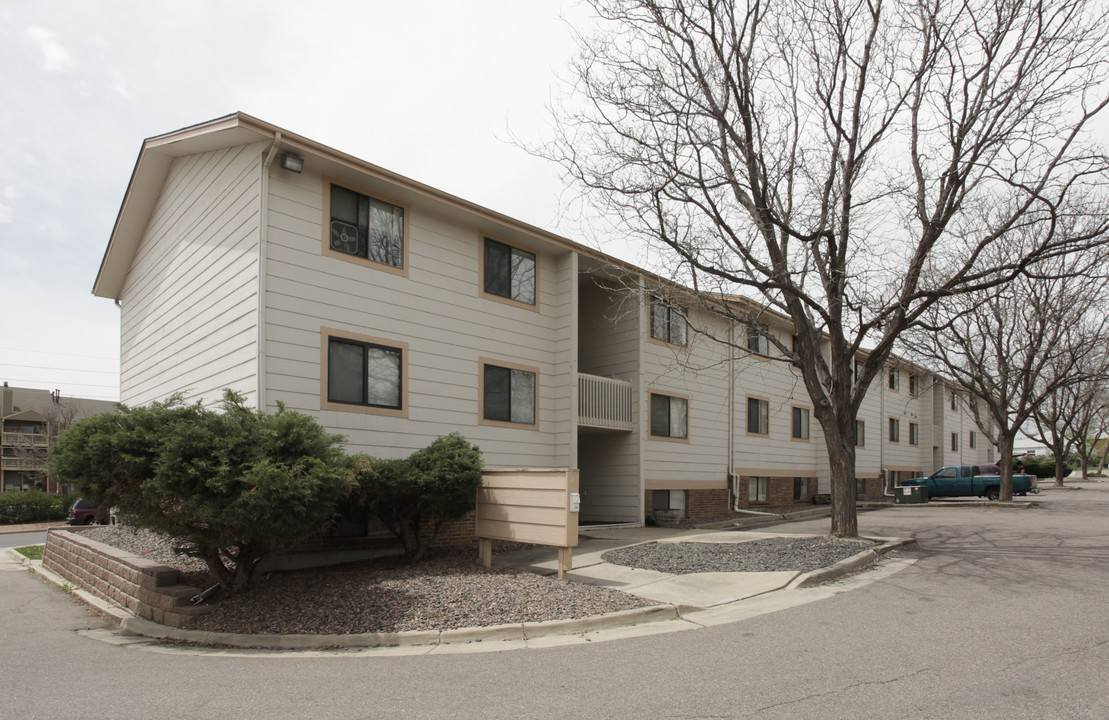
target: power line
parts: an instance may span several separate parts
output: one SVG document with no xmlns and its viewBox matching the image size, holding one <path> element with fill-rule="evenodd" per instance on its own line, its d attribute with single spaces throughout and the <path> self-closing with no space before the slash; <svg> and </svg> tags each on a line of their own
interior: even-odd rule
<svg viewBox="0 0 1109 720">
<path fill-rule="evenodd" d="M 35 380 L 27 379 L 7 378 L 6 381 L 10 383 L 21 383 L 47 385 L 81 387 L 110 388 L 117 388 L 119 384 L 95 384 L 76 382 L 64 382 L 49 380 Z"/>
<path fill-rule="evenodd" d="M 0 350 L 15 352 L 27 352 L 31 353 L 51 355 L 67 357 L 76 357 L 84 359 L 93 359 L 116 360 L 116 357 L 102 356 L 92 356 L 83 354 L 67 353 L 63 353 L 50 351 L 46 351 L 23 348 L 0 347 Z"/>
<path fill-rule="evenodd" d="M 92 370 L 58 367 L 48 367 L 36 365 L 24 365 L 12 364 L 0 362 L 0 366 L 16 368 L 48 370 L 52 371 L 71 372 L 107 374 L 118 374 L 119 370 L 111 370 L 107 371 L 99 370 Z"/>
</svg>

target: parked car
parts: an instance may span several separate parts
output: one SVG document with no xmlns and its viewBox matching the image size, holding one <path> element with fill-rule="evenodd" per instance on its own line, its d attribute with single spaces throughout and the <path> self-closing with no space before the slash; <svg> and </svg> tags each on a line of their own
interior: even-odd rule
<svg viewBox="0 0 1109 720">
<path fill-rule="evenodd" d="M 915 478 L 903 481 L 902 486 L 923 486 L 928 488 L 929 497 L 945 497 L 968 496 L 986 497 L 989 501 L 997 501 L 1000 495 L 1000 467 L 992 465 L 950 466 L 941 468 L 928 477 Z M 1029 475 L 1013 475 L 1013 495 L 1035 494 L 1039 492 L 1036 477 Z"/>
<path fill-rule="evenodd" d="M 79 498 L 71 506 L 66 519 L 66 523 L 70 525 L 90 525 L 96 523 L 97 506 L 86 500 Z"/>
</svg>

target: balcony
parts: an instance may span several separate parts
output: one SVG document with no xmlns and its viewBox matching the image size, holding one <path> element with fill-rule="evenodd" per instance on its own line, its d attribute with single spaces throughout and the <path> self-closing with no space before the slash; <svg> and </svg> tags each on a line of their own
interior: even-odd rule
<svg viewBox="0 0 1109 720">
<path fill-rule="evenodd" d="M 579 404 L 578 419 L 578 426 L 614 430 L 633 431 L 632 413 L 634 391 L 632 383 L 628 381 L 578 373 L 578 400 Z"/>
<path fill-rule="evenodd" d="M 38 459 L 22 457 L 5 456 L 0 459 L 0 469 L 7 471 L 25 470 L 25 471 L 41 469 L 44 457 Z"/>
<path fill-rule="evenodd" d="M 15 446 L 30 447 L 46 447 L 48 444 L 48 437 L 46 433 L 5 432 L 2 432 L 2 439 L 3 445 L 9 447 Z"/>
</svg>

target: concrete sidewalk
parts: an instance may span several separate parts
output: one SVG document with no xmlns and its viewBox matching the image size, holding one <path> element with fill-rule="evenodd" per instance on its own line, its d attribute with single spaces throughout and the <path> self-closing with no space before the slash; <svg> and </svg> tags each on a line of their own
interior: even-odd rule
<svg viewBox="0 0 1109 720">
<path fill-rule="evenodd" d="M 713 543 L 741 543 L 767 538 L 798 536 L 787 532 L 775 532 L 703 530 L 681 530 L 652 527 L 586 529 L 573 553 L 573 569 L 566 575 L 569 581 L 608 587 L 661 603 L 672 605 L 681 613 L 720 606 L 790 587 L 807 587 L 849 572 L 876 559 L 878 555 L 913 541 L 904 539 L 874 538 L 875 547 L 828 568 L 807 573 L 796 571 L 772 572 L 709 572 L 678 575 L 611 564 L 604 561 L 601 555 L 611 550 L 649 542 L 667 543 L 690 542 Z M 551 575 L 557 573 L 557 549 L 541 547 L 493 556 L 494 567 Z"/>
<path fill-rule="evenodd" d="M 247 635 L 207 632 L 167 627 L 142 619 L 77 588 L 72 592 L 119 623 L 119 630 L 87 631 L 88 636 L 111 644 L 142 647 L 160 652 L 187 651 L 161 642 L 166 640 L 221 648 L 188 648 L 187 652 L 216 654 L 300 650 L 326 654 L 338 651 L 377 654 L 419 654 L 450 652 L 474 652 L 542 647 L 608 640 L 685 630 L 730 622 L 818 600 L 845 590 L 824 587 L 801 591 L 834 580 L 876 561 L 885 552 L 914 541 L 895 538 L 872 538 L 874 547 L 827 568 L 811 572 L 717 572 L 676 575 L 604 563 L 600 555 L 610 550 L 648 542 L 738 543 L 773 537 L 813 537 L 785 532 L 700 530 L 636 527 L 624 528 L 586 529 L 576 549 L 567 581 L 609 587 L 655 601 L 657 606 L 584 618 L 449 630 L 347 635 Z M 496 554 L 493 558 L 494 567 L 552 575 L 557 573 L 558 549 L 551 546 Z M 0 558 L 0 564 L 24 563 L 50 581 L 63 586 L 64 580 L 43 569 L 40 561 L 29 561 L 13 553 Z M 899 560 L 860 576 L 859 585 L 908 567 L 913 560 Z"/>
</svg>

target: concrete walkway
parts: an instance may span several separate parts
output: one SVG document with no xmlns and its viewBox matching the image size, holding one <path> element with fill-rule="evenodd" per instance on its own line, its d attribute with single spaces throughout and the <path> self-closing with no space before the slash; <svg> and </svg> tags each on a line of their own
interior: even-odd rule
<svg viewBox="0 0 1109 720">
<path fill-rule="evenodd" d="M 578 619 L 520 623 L 455 630 L 320 636 L 316 635 L 246 635 L 171 628 L 135 616 L 78 588 L 73 593 L 120 623 L 118 631 L 100 630 L 86 632 L 87 636 L 113 644 L 164 652 L 235 654 L 296 650 L 326 654 L 338 651 L 377 654 L 420 654 L 448 652 L 477 652 L 542 647 L 607 640 L 685 630 L 730 622 L 811 602 L 851 588 L 821 585 L 872 563 L 889 550 L 914 541 L 896 538 L 872 538 L 874 547 L 827 568 L 807 573 L 792 572 L 704 573 L 676 575 L 609 564 L 600 558 L 605 551 L 647 542 L 738 543 L 773 537 L 812 537 L 784 532 L 689 530 L 638 527 L 585 530 L 573 556 L 573 568 L 568 574 L 567 581 L 610 587 L 660 603 L 652 607 Z M 552 575 L 557 574 L 558 549 L 542 547 L 498 554 L 493 557 L 494 567 Z M 6 556 L 0 553 L 0 565 L 25 564 L 53 584 L 69 587 L 67 581 L 42 568 L 40 561 L 30 561 L 12 551 Z M 885 562 L 853 580 L 856 587 L 912 565 L 911 559 Z M 163 644 L 165 640 L 224 648 L 187 647 Z"/>
</svg>

